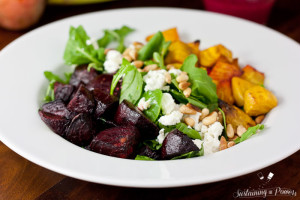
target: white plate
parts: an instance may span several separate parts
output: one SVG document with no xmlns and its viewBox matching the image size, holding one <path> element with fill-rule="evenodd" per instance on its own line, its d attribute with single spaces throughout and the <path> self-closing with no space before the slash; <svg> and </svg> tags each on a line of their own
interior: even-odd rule
<svg viewBox="0 0 300 200">
<path fill-rule="evenodd" d="M 298 150 L 300 146 L 299 124 L 300 102 L 299 88 L 300 82 L 300 48 L 299 44 L 280 34 L 263 26 L 232 17 L 195 10 L 158 8 L 137 8 L 105 11 L 92 13 L 69 18 L 41 27 L 19 38 L 7 46 L 0 54 L 0 64 L 1 68 L 0 81 L 1 98 L 0 103 L 0 139 L 10 148 L 27 159 L 44 167 L 65 175 L 92 182 L 131 187 L 170 187 L 200 184 L 218 181 L 246 174 L 280 161 Z M 145 36 L 157 31 L 176 26 L 184 41 L 201 40 L 201 48 L 215 44 L 222 43 L 234 52 L 234 56 L 238 57 L 242 64 L 251 64 L 266 73 L 266 87 L 270 88 L 275 93 L 279 100 L 279 105 L 268 116 L 265 122 L 267 128 L 261 133 L 242 143 L 224 151 L 208 156 L 183 160 L 150 162 L 129 160 L 110 157 L 85 150 L 72 144 L 50 131 L 40 119 L 37 112 L 48 83 L 43 76 L 44 70 L 60 71 L 59 69 L 71 70 L 64 66 L 62 56 L 67 39 L 70 25 L 76 26 L 83 25 L 91 36 L 100 36 L 103 28 L 117 28 L 125 24 L 137 29 L 126 41 L 144 41 Z"/>
</svg>

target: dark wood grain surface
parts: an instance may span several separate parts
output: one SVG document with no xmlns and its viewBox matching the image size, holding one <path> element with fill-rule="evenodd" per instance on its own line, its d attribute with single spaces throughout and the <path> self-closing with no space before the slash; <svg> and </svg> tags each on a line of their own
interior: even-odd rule
<svg viewBox="0 0 300 200">
<path fill-rule="evenodd" d="M 0 142 L 0 200 L 21 199 L 41 199 L 39 200 L 58 199 L 139 199 L 233 199 L 233 193 L 239 188 L 259 187 L 260 181 L 257 176 L 257 172 L 262 172 L 265 176 L 271 172 L 275 174 L 267 187 L 282 187 L 294 189 L 298 193 L 296 197 L 269 197 L 266 199 L 300 199 L 300 151 L 299 151 L 278 163 L 253 173 L 236 178 L 214 183 L 202 185 L 178 188 L 156 189 L 144 189 L 117 187 L 91 183 L 74 179 L 48 170 L 37 165 L 21 157 Z M 177 0 L 151 0 L 147 1 L 135 0 L 122 0 L 100 4 L 77 6 L 48 6 L 40 22 L 29 30 L 18 32 L 11 32 L 0 28 L 0 50 L 15 39 L 32 29 L 59 19 L 87 12 L 126 7 L 162 6 L 199 9 L 203 9 L 203 3 L 199 0 L 191 0 L 187 1 Z M 300 0 L 278 0 L 273 9 L 269 20 L 267 26 L 276 30 L 299 42 L 300 42 Z"/>
</svg>

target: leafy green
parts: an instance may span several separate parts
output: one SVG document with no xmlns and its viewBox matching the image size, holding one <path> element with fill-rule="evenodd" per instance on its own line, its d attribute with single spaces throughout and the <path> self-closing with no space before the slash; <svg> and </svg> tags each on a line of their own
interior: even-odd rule
<svg viewBox="0 0 300 200">
<path fill-rule="evenodd" d="M 176 129 L 177 129 L 185 134 L 189 137 L 193 139 L 202 139 L 198 131 L 195 130 L 191 128 L 187 128 L 189 127 L 185 124 L 183 123 L 179 123 L 176 125 Z"/>
<path fill-rule="evenodd" d="M 166 69 L 165 65 L 164 64 L 164 58 L 168 50 L 169 45 L 170 47 L 171 41 L 165 42 L 164 38 L 163 40 L 160 48 L 160 53 L 156 52 L 153 53 L 153 60 L 158 64 L 161 69 Z"/>
<path fill-rule="evenodd" d="M 191 95 L 196 98 L 199 99 L 200 97 L 201 101 L 204 97 L 204 103 L 208 104 L 217 103 L 218 99 L 216 91 L 216 86 L 212 81 L 212 79 L 208 76 L 206 71 L 200 68 L 195 67 L 196 64 L 198 59 L 196 55 L 192 54 L 185 59 L 185 60 L 181 68 L 181 70 L 187 72 L 189 76 L 189 82 L 191 82 L 191 87 L 192 91 Z"/>
<path fill-rule="evenodd" d="M 114 41 L 118 42 L 118 45 L 116 49 L 117 50 L 121 52 L 123 52 L 125 48 L 124 43 L 124 38 L 130 33 L 134 31 L 135 30 L 127 26 L 123 26 L 119 29 L 110 30 L 108 29 L 104 30 L 104 36 L 97 41 L 99 47 L 103 47 L 103 48 L 107 47 L 107 45 Z"/>
<path fill-rule="evenodd" d="M 208 106 L 202 102 L 194 97 L 192 96 L 191 96 L 187 98 L 188 102 L 191 104 L 200 108 L 205 108 Z"/>
<path fill-rule="evenodd" d="M 161 110 L 161 103 L 162 97 L 163 95 L 161 90 L 157 89 L 156 90 L 150 91 L 145 92 L 142 96 L 143 97 L 147 100 L 151 99 L 149 100 L 151 101 L 150 108 L 144 111 L 144 114 L 153 122 L 155 122 L 159 115 Z"/>
<path fill-rule="evenodd" d="M 179 102 L 184 104 L 191 103 L 191 104 L 200 108 L 205 108 L 208 106 L 195 98 L 191 96 L 187 98 L 183 95 L 184 94 L 173 89 L 171 89 L 170 92 L 174 99 L 175 99 Z"/>
<path fill-rule="evenodd" d="M 149 161 L 153 161 L 156 160 L 149 157 L 140 155 L 139 156 L 138 154 L 135 158 L 135 160 L 144 160 Z"/>
<path fill-rule="evenodd" d="M 161 148 L 162 144 L 158 144 L 160 143 L 155 140 L 147 140 L 143 142 L 143 144 L 148 146 L 150 149 L 155 150 L 159 150 Z"/>
<path fill-rule="evenodd" d="M 176 125 L 168 126 L 166 126 L 160 123 L 158 123 L 159 128 L 162 129 L 163 127 L 165 134 L 172 131 L 172 130 L 176 129 Z"/>
<path fill-rule="evenodd" d="M 193 151 L 183 154 L 179 156 L 173 157 L 171 160 L 181 159 L 188 158 L 203 156 L 204 154 L 204 150 L 203 145 L 202 143 L 201 149 L 198 151 Z"/>
<path fill-rule="evenodd" d="M 256 133 L 258 130 L 262 130 L 264 129 L 264 125 L 260 124 L 255 125 L 257 126 L 249 127 L 248 129 L 244 134 L 243 132 L 242 136 L 234 140 L 235 143 L 237 144 L 246 140 Z"/>
<path fill-rule="evenodd" d="M 147 65 L 158 64 L 152 60 L 146 60 L 145 62 L 144 60 L 144 65 L 147 66 Z"/>
<path fill-rule="evenodd" d="M 66 64 L 72 65 L 73 64 L 77 65 L 84 64 L 93 63 L 93 66 L 97 69 L 101 71 L 103 70 L 102 65 L 103 65 L 103 61 L 98 59 L 98 51 L 94 49 L 93 45 L 87 45 L 86 41 L 91 39 L 90 38 L 82 26 L 78 26 L 77 28 L 71 26 L 69 32 L 69 38 L 65 48 L 64 55 L 64 59 Z"/>
<path fill-rule="evenodd" d="M 227 131 L 226 118 L 226 116 L 224 112 L 221 108 L 218 108 L 222 115 L 223 119 L 224 128 L 225 134 Z M 227 136 L 226 133 L 225 135 Z"/>
<path fill-rule="evenodd" d="M 158 52 L 160 50 L 161 46 L 161 45 L 164 40 L 163 34 L 159 31 L 151 38 L 149 42 L 140 49 L 138 53 L 138 60 L 142 60 L 143 61 L 148 60 L 152 58 L 154 52 Z"/>
</svg>

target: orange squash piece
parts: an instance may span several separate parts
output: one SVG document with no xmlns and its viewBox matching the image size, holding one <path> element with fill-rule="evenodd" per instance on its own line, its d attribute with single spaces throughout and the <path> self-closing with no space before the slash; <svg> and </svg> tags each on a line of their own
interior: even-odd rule
<svg viewBox="0 0 300 200">
<path fill-rule="evenodd" d="M 256 85 L 252 83 L 239 77 L 233 77 L 231 81 L 232 85 L 232 91 L 234 99 L 237 105 L 241 107 L 244 105 L 244 93 L 250 88 L 255 86 Z"/>
<path fill-rule="evenodd" d="M 254 84 L 261 85 L 265 84 L 264 83 L 265 76 L 264 73 L 260 72 L 251 66 L 249 65 L 245 66 L 242 70 L 243 71 L 243 75 L 241 77 L 246 80 Z"/>
<path fill-rule="evenodd" d="M 225 63 L 227 62 L 218 61 L 214 67 L 213 68 L 209 75 L 213 80 L 221 81 L 224 80 L 230 80 L 232 77 L 239 76 L 243 73 L 242 72 L 239 68 L 239 67 L 233 64 Z"/>
<path fill-rule="evenodd" d="M 226 80 L 219 82 L 217 86 L 217 92 L 218 98 L 224 101 L 229 104 L 234 104 L 234 100 L 231 87 L 231 83 L 230 80 Z"/>
<path fill-rule="evenodd" d="M 173 41 L 171 42 L 178 40 L 180 40 L 177 30 L 177 28 L 175 27 L 173 28 L 171 28 L 163 31 L 162 33 L 165 39 L 165 41 Z M 146 37 L 146 41 L 148 41 L 155 35 L 153 34 L 151 35 L 150 35 Z"/>
<path fill-rule="evenodd" d="M 215 46 L 214 46 L 199 52 L 200 64 L 203 66 L 208 67 L 212 67 L 218 60 L 221 56 L 223 56 L 230 62 L 232 62 L 232 55 L 231 51 L 224 46 L 220 44 Z"/>
</svg>

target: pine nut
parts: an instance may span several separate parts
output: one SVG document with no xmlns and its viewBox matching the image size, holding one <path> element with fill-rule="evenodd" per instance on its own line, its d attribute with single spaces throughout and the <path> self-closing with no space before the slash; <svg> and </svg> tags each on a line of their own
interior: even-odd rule
<svg viewBox="0 0 300 200">
<path fill-rule="evenodd" d="M 132 59 L 132 60 L 136 60 L 138 55 L 137 51 L 132 49 L 131 49 L 128 54 Z"/>
<path fill-rule="evenodd" d="M 144 72 L 144 70 L 139 68 L 137 70 L 140 72 Z"/>
<path fill-rule="evenodd" d="M 186 72 L 181 72 L 181 74 L 180 75 L 176 77 L 176 81 L 179 82 L 179 83 L 188 81 L 189 78 Z"/>
<path fill-rule="evenodd" d="M 179 85 L 179 89 L 183 90 L 187 89 L 190 85 L 190 83 L 188 82 L 180 82 Z"/>
<path fill-rule="evenodd" d="M 255 120 L 256 124 L 259 124 L 264 120 L 265 116 L 266 115 L 260 115 L 256 117 Z"/>
<path fill-rule="evenodd" d="M 243 133 L 247 131 L 245 127 L 243 125 L 239 125 L 237 128 L 237 134 L 240 138 L 243 134 Z"/>
<path fill-rule="evenodd" d="M 234 136 L 234 130 L 232 125 L 231 124 L 227 124 L 227 128 L 226 133 L 228 137 L 229 138 L 233 138 Z"/>
<path fill-rule="evenodd" d="M 198 112 L 202 112 L 200 108 L 191 104 L 192 103 L 189 103 L 185 105 L 192 109 L 196 110 Z"/>
<path fill-rule="evenodd" d="M 149 72 L 151 70 L 155 70 L 159 67 L 158 66 L 157 64 L 153 64 L 145 66 L 143 70 L 146 72 Z"/>
<path fill-rule="evenodd" d="M 169 84 L 171 83 L 171 77 L 170 73 L 166 72 L 165 75 L 165 82 Z"/>
<path fill-rule="evenodd" d="M 188 114 L 193 115 L 197 113 L 197 111 L 188 107 L 189 106 L 183 105 L 182 105 L 179 110 L 180 110 L 180 112 L 184 114 Z"/>
<path fill-rule="evenodd" d="M 220 144 L 219 149 L 220 151 L 229 148 L 227 146 L 227 142 L 224 136 L 222 136 L 220 140 Z"/>
<path fill-rule="evenodd" d="M 169 64 L 166 66 L 167 70 L 176 69 L 174 65 Z"/>
<path fill-rule="evenodd" d="M 227 145 L 228 147 L 229 148 L 235 145 L 235 142 L 233 141 L 229 141 Z"/>
<path fill-rule="evenodd" d="M 135 67 L 137 68 L 141 68 L 143 65 L 144 64 L 143 61 L 137 60 L 135 61 L 133 61 L 133 65 L 137 66 Z"/>
<path fill-rule="evenodd" d="M 112 49 L 108 48 L 106 50 L 105 48 L 104 54 L 107 55 L 107 53 Z"/>
<path fill-rule="evenodd" d="M 189 126 L 192 127 L 196 124 L 195 123 L 194 119 L 190 118 L 191 117 L 188 117 L 184 118 L 184 122 Z"/>
<path fill-rule="evenodd" d="M 191 93 L 192 89 L 191 91 L 191 88 L 186 88 L 183 92 L 183 93 L 185 97 L 189 97 Z"/>
<path fill-rule="evenodd" d="M 137 51 L 141 49 L 143 46 L 143 44 L 139 42 L 136 42 L 136 41 L 132 43 L 135 48 Z"/>
<path fill-rule="evenodd" d="M 215 112 L 213 112 L 206 117 L 202 120 L 203 125 L 206 125 L 207 126 L 212 124 L 216 122 L 217 120 L 217 116 L 218 116 L 217 112 L 213 111 Z"/>
<path fill-rule="evenodd" d="M 132 61 L 132 58 L 128 55 L 123 55 L 123 59 L 124 58 L 130 62 Z"/>
<path fill-rule="evenodd" d="M 128 48 L 126 49 L 125 49 L 122 55 L 124 56 L 128 56 L 129 55 L 129 51 L 132 49 Z"/>
<path fill-rule="evenodd" d="M 207 115 L 208 117 L 209 111 L 209 109 L 205 108 L 203 110 L 202 108 L 202 113 L 200 117 L 200 121 L 202 121 Z"/>
<path fill-rule="evenodd" d="M 236 135 L 235 134 L 233 138 L 229 138 L 229 141 L 233 141 L 239 137 Z"/>
</svg>

